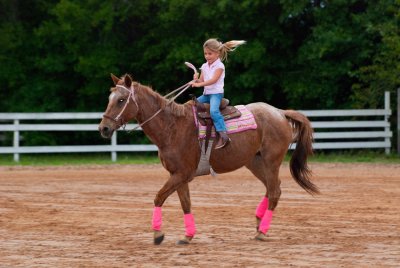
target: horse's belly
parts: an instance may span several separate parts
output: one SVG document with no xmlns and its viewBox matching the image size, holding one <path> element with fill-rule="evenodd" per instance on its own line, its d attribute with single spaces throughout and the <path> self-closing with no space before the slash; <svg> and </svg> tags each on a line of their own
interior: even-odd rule
<svg viewBox="0 0 400 268">
<path fill-rule="evenodd" d="M 260 148 L 260 138 L 258 132 L 254 130 L 244 132 L 230 135 L 231 141 L 227 146 L 222 149 L 213 150 L 211 154 L 210 161 L 211 166 L 215 172 L 220 173 L 230 172 L 242 167 L 251 161 L 259 150 Z"/>
</svg>

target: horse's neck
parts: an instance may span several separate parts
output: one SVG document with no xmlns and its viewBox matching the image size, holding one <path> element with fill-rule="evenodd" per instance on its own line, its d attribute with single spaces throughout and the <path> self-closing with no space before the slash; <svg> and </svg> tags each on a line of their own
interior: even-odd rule
<svg viewBox="0 0 400 268">
<path fill-rule="evenodd" d="M 147 88 L 143 88 L 139 89 L 136 95 L 137 103 L 139 107 L 139 112 L 137 118 L 140 124 L 144 122 L 153 116 L 157 111 L 161 109 L 166 105 L 167 101 L 167 100 L 160 95 L 156 93 L 151 91 L 151 89 Z M 154 119 L 150 120 L 153 121 Z"/>
<path fill-rule="evenodd" d="M 149 137 L 151 141 L 159 147 L 163 146 L 165 142 L 167 142 L 169 134 L 169 127 L 172 121 L 175 117 L 170 111 L 167 106 L 168 100 L 163 97 L 157 93 L 153 92 L 150 92 L 150 89 L 142 89 L 138 95 L 138 103 L 140 111 L 137 119 L 140 124 L 146 122 L 142 127 L 145 134 Z M 156 114 L 158 113 L 156 116 L 147 122 L 146 121 Z M 160 108 L 162 110 L 159 112 Z"/>
</svg>

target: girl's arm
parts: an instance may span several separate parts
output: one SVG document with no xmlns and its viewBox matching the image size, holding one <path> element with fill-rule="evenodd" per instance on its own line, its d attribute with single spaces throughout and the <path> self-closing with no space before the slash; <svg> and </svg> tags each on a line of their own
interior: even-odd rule
<svg viewBox="0 0 400 268">
<path fill-rule="evenodd" d="M 203 74 L 201 72 L 200 75 L 200 79 L 199 77 L 199 73 L 195 73 L 193 76 L 194 83 L 195 82 L 204 82 Z"/>
<path fill-rule="evenodd" d="M 216 70 L 213 77 L 209 80 L 205 81 L 202 73 L 200 76 L 199 82 L 196 82 L 191 85 L 194 87 L 202 87 L 211 85 L 217 82 L 218 80 L 221 76 L 223 72 L 223 69 L 221 68 Z"/>
<path fill-rule="evenodd" d="M 197 82 L 204 82 L 204 77 L 202 72 L 200 75 L 199 81 Z"/>
</svg>

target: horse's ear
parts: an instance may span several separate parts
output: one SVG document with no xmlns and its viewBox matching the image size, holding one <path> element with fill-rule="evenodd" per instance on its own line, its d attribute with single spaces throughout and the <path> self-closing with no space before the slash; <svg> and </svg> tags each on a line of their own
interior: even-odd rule
<svg viewBox="0 0 400 268">
<path fill-rule="evenodd" d="M 114 83 L 114 85 L 117 85 L 120 80 L 118 77 L 111 73 L 111 77 Z"/>
<path fill-rule="evenodd" d="M 130 75 L 126 74 L 124 77 L 124 83 L 126 87 L 130 88 L 132 84 L 132 79 Z"/>
</svg>

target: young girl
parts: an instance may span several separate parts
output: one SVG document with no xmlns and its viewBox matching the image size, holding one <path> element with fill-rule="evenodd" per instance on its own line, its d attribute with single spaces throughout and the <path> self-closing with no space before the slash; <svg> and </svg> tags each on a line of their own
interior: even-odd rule
<svg viewBox="0 0 400 268">
<path fill-rule="evenodd" d="M 204 55 L 206 62 L 201 67 L 201 74 L 199 80 L 196 74 L 192 83 L 192 87 L 204 87 L 203 95 L 197 98 L 198 101 L 202 103 L 210 103 L 210 113 L 216 130 L 220 137 L 214 149 L 219 149 L 225 147 L 230 142 L 230 138 L 228 136 L 224 120 L 219 110 L 220 103 L 224 95 L 225 65 L 221 62 L 228 58 L 227 57 L 228 52 L 234 51 L 235 48 L 245 43 L 245 41 L 235 41 L 235 40 L 224 43 L 222 43 L 216 39 L 209 39 L 203 44 Z"/>
</svg>

